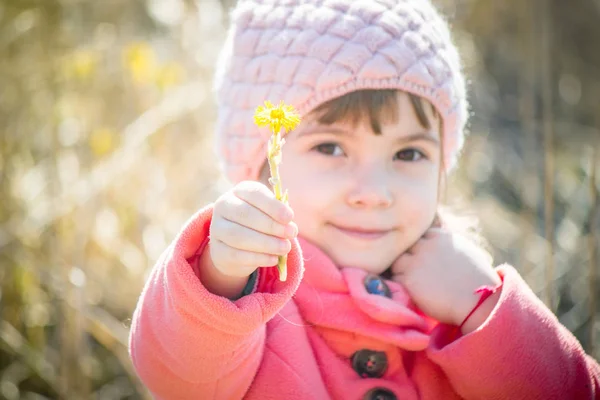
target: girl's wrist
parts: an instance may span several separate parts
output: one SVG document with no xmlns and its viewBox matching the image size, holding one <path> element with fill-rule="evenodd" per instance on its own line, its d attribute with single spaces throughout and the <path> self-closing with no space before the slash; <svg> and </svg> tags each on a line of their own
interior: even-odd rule
<svg viewBox="0 0 600 400">
<path fill-rule="evenodd" d="M 479 296 L 479 300 L 471 310 L 458 325 L 463 335 L 465 335 L 474 331 L 482 325 L 489 317 L 499 300 L 501 293 L 502 283 L 495 285 L 490 285 L 479 288 L 476 292 Z"/>
<path fill-rule="evenodd" d="M 210 241 L 198 258 L 197 265 L 198 276 L 201 282 L 206 289 L 213 294 L 231 299 L 238 299 L 248 282 L 249 277 L 238 277 L 226 275 L 222 273 L 217 269 L 212 261 L 210 250 Z"/>
</svg>

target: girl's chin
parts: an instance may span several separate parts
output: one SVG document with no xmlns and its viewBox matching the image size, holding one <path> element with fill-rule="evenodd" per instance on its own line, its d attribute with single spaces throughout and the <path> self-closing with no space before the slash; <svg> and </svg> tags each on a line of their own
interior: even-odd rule
<svg viewBox="0 0 600 400">
<path fill-rule="evenodd" d="M 335 246 L 334 242 L 332 247 L 327 245 L 331 243 L 321 241 L 321 246 L 318 239 L 313 241 L 309 238 L 304 237 L 304 239 L 314 244 L 322 250 L 332 261 L 339 269 L 348 268 L 357 268 L 365 271 L 371 274 L 380 275 L 387 271 L 402 253 L 394 254 L 383 254 L 379 251 L 368 251 L 356 249 L 353 251 L 346 246 Z"/>
<path fill-rule="evenodd" d="M 334 263 L 341 269 L 344 268 L 357 268 L 365 271 L 371 274 L 380 275 L 390 268 L 395 259 L 390 261 L 377 256 L 369 257 L 361 256 L 349 257 L 346 255 L 339 259 L 333 258 Z"/>
</svg>

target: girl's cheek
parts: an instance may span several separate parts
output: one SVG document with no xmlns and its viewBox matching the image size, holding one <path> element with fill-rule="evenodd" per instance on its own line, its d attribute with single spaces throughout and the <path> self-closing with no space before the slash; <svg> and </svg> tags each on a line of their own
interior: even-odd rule
<svg viewBox="0 0 600 400">
<path fill-rule="evenodd" d="M 402 187 L 398 187 L 396 195 L 403 207 L 413 210 L 415 216 L 423 212 L 427 212 L 429 208 L 435 208 L 437 203 L 438 196 L 436 183 L 422 180 L 416 180 L 405 181 Z"/>
<path fill-rule="evenodd" d="M 418 200 L 422 205 L 426 205 L 436 204 L 438 196 L 437 189 L 437 185 L 432 183 L 425 183 L 427 184 L 422 184 L 418 191 L 417 196 L 418 196 Z"/>
<path fill-rule="evenodd" d="M 428 185 L 428 187 L 423 191 L 420 203 L 419 218 L 420 219 L 419 224 L 428 229 L 430 221 L 431 221 L 435 215 L 438 207 L 438 202 L 437 187 L 434 185 Z"/>
</svg>

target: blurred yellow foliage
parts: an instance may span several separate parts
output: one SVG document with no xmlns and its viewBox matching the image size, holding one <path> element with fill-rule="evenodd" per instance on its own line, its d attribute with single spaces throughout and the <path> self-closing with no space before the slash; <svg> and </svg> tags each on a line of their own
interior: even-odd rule
<svg viewBox="0 0 600 400">
<path fill-rule="evenodd" d="M 175 62 L 170 62 L 160 67 L 156 77 L 156 83 L 159 88 L 163 90 L 176 85 L 182 82 L 185 77 L 185 73 L 183 67 L 179 64 Z"/>
<path fill-rule="evenodd" d="M 63 71 L 68 78 L 76 78 L 85 81 L 92 77 L 95 73 L 97 69 L 99 58 L 98 54 L 91 50 L 77 50 L 67 58 L 63 66 Z"/>
<path fill-rule="evenodd" d="M 153 399 L 134 372 L 127 350 L 127 336 L 133 310 L 153 265 L 199 206 L 213 202 L 229 185 L 219 171 L 213 149 L 216 104 L 210 93 L 215 58 L 226 35 L 227 12 L 236 0 L 60 1 L 0 0 L 0 177 L 0 197 L 0 399 Z M 589 153 L 598 138 L 600 122 L 589 118 L 597 108 L 596 71 L 599 64 L 593 41 L 580 40 L 580 32 L 598 33 L 591 1 L 578 3 L 562 16 L 559 1 L 549 8 L 518 1 L 507 2 L 439 0 L 449 13 L 477 102 L 473 103 L 473 120 L 460 168 L 455 169 L 444 197 L 469 223 L 471 215 L 480 217 L 486 242 L 497 260 L 513 264 L 536 294 L 559 301 L 556 313 L 595 358 L 600 359 L 600 313 L 597 306 L 598 258 L 600 211 L 599 189 L 600 149 L 594 159 Z M 562 33 L 551 41 L 551 63 L 542 62 L 542 30 L 531 21 L 544 21 L 542 10 L 551 10 L 548 22 Z M 544 91 L 555 107 L 553 116 L 541 112 Z M 552 139 L 554 150 L 540 145 L 543 137 Z M 553 159 L 555 172 L 545 168 L 545 161 Z"/>
<path fill-rule="evenodd" d="M 129 45 L 124 49 L 123 58 L 125 68 L 128 69 L 134 82 L 138 84 L 146 84 L 152 81 L 156 74 L 157 70 L 155 53 L 152 47 L 147 42 L 137 42 Z"/>
<path fill-rule="evenodd" d="M 102 156 L 106 154 L 114 148 L 115 142 L 114 137 L 115 139 L 116 133 L 108 128 L 100 128 L 93 131 L 89 138 L 89 144 L 91 149 L 94 154 L 98 156 Z"/>
</svg>

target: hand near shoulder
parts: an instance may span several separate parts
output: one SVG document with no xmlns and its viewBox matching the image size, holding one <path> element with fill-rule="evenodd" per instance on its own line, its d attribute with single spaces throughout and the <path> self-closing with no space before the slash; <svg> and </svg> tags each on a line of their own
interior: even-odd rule
<svg viewBox="0 0 600 400">
<path fill-rule="evenodd" d="M 418 242 L 396 260 L 392 267 L 393 279 L 404 286 L 415 303 L 424 313 L 438 321 L 459 326 L 477 303 L 481 295 L 473 293 L 481 286 L 498 286 L 501 282 L 491 263 L 491 256 L 480 247 L 465 237 L 440 227 L 431 227 Z M 476 329 L 489 315 L 496 303 L 499 293 L 496 293 L 483 304 L 467 322 L 463 328 L 463 334 Z"/>
<path fill-rule="evenodd" d="M 298 233 L 298 227 L 292 222 L 293 212 L 290 207 L 277 200 L 272 192 L 262 182 L 246 181 L 238 184 L 233 188 L 219 197 L 215 203 L 210 229 L 210 242 L 200 258 L 200 278 L 205 287 L 214 294 L 234 299 L 241 293 L 250 275 L 259 267 L 276 265 L 278 255 L 286 255 L 291 249 L 291 241 Z"/>
</svg>

